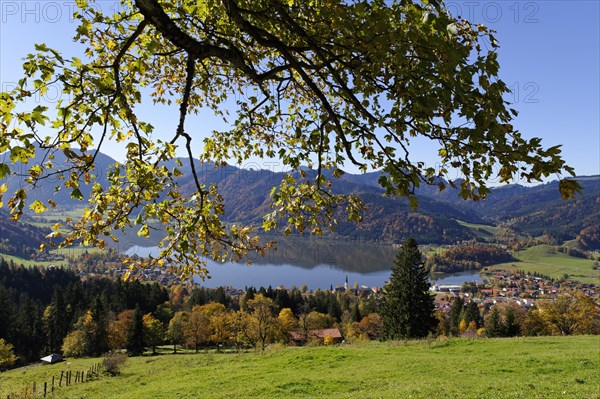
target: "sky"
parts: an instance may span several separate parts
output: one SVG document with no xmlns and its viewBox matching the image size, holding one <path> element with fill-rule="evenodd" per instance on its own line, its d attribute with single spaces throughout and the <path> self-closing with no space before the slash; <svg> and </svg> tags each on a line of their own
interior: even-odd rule
<svg viewBox="0 0 600 399">
<path fill-rule="evenodd" d="M 542 137 L 544 146 L 562 145 L 564 158 L 580 176 L 600 173 L 600 0 L 578 1 L 549 0 L 539 1 L 457 1 L 446 1 L 447 6 L 454 16 L 459 15 L 473 22 L 482 23 L 497 31 L 496 35 L 501 47 L 499 51 L 500 76 L 513 91 L 511 99 L 520 114 L 512 123 L 526 137 Z M 77 24 L 72 18 L 74 0 L 0 0 L 0 90 L 10 89 L 21 76 L 21 59 L 28 53 L 34 51 L 34 43 L 44 43 L 70 57 L 81 55 L 83 49 L 71 41 Z M 178 123 L 173 109 L 158 109 L 148 108 L 140 110 L 159 131 L 166 130 L 172 132 Z M 219 127 L 217 120 L 207 112 L 191 120 L 189 130 L 205 134 L 207 129 Z M 436 165 L 437 149 L 424 143 L 413 149 L 416 156 L 428 165 Z M 252 160 L 241 167 L 277 170 L 277 164 L 270 161 Z M 108 146 L 103 151 L 119 161 L 124 157 L 123 149 Z M 120 6 L 115 0 L 99 0 L 102 10 L 116 10 Z M 51 90 L 40 102 L 53 102 L 61 95 Z"/>
</svg>

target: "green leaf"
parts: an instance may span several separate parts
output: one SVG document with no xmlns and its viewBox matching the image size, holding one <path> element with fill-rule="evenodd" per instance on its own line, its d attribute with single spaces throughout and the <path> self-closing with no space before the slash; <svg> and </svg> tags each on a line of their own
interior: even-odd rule
<svg viewBox="0 0 600 399">
<path fill-rule="evenodd" d="M 11 173 L 10 167 L 6 164 L 4 163 L 0 163 L 0 180 L 4 179 L 5 177 Z"/>
<path fill-rule="evenodd" d="M 75 188 L 71 193 L 70 197 L 73 199 L 82 200 L 84 199 L 84 197 L 80 190 L 77 188 Z"/>
</svg>

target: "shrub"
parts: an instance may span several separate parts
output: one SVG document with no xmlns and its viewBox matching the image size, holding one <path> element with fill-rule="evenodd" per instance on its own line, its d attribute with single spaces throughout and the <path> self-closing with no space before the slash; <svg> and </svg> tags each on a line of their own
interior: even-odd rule
<svg viewBox="0 0 600 399">
<path fill-rule="evenodd" d="M 114 376 L 119 374 L 121 369 L 125 363 L 127 359 L 126 355 L 122 353 L 111 352 L 106 355 L 103 363 L 105 371 L 110 375 Z"/>
</svg>

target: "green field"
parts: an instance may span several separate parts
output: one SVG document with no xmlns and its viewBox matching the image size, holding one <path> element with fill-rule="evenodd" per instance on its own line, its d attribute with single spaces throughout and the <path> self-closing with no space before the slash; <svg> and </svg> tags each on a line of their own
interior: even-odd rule
<svg viewBox="0 0 600 399">
<path fill-rule="evenodd" d="M 493 239 L 497 235 L 500 230 L 498 227 L 490 225 L 469 223 L 460 220 L 456 220 L 457 223 L 463 226 L 470 228 L 473 233 L 477 236 L 483 239 L 488 240 Z"/>
<path fill-rule="evenodd" d="M 103 376 L 97 380 L 61 388 L 54 393 L 53 398 L 283 398 L 487 398 L 600 398 L 600 337 L 581 336 L 475 340 L 452 340 L 445 342 L 371 343 L 330 347 L 282 348 L 261 353 L 225 354 L 209 353 L 130 358 L 119 377 Z M 34 380 L 43 381 L 65 369 L 84 370 L 98 360 L 85 359 L 53 365 L 0 373 L 0 397 L 5 398 L 11 386 L 15 391 Z"/>
<path fill-rule="evenodd" d="M 5 259 L 8 262 L 13 261 L 17 265 L 23 265 L 27 267 L 37 266 L 42 267 L 46 267 L 51 265 L 62 266 L 67 266 L 69 261 L 65 260 L 42 261 L 25 259 L 20 257 L 0 253 L 0 257 Z M 93 247 L 71 247 L 69 248 L 55 249 L 50 251 L 50 253 L 63 255 L 66 257 L 70 257 L 77 258 L 86 252 L 93 253 L 101 252 L 103 250 Z"/>
<path fill-rule="evenodd" d="M 30 260 L 10 255 L 0 253 L 0 257 L 5 259 L 8 262 L 12 261 L 17 265 L 23 265 L 27 267 L 39 266 L 40 267 L 46 267 L 51 265 L 62 266 L 66 266 L 68 261 L 42 261 Z"/>
<path fill-rule="evenodd" d="M 555 278 L 559 278 L 566 274 L 571 278 L 581 282 L 594 283 L 598 284 L 600 280 L 600 271 L 592 269 L 593 261 L 588 259 L 572 257 L 555 251 L 553 246 L 547 245 L 539 245 L 520 251 L 514 251 L 513 256 L 519 260 L 518 262 L 504 263 L 489 267 L 490 270 L 506 270 L 510 271 L 519 270 L 524 270 L 531 273 L 535 272 Z"/>
</svg>

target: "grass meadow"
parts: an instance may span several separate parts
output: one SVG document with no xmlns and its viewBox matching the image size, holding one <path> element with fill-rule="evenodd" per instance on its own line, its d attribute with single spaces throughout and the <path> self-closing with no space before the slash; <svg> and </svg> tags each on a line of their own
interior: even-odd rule
<svg viewBox="0 0 600 399">
<path fill-rule="evenodd" d="M 577 337 L 554 337 L 436 341 L 378 342 L 327 347 L 273 348 L 261 353 L 209 353 L 148 356 L 128 359 L 120 375 L 113 377 L 104 375 L 96 380 L 57 389 L 51 398 L 209 398 L 213 399 L 226 398 L 374 398 L 484 398 L 489 399 L 512 398 L 559 398 L 596 399 L 600 397 L 600 336 L 581 336 Z M 34 381 L 44 381 L 66 369 L 84 370 L 99 359 L 78 359 L 53 365 L 14 370 L 0 374 L 0 399 Z"/>
<path fill-rule="evenodd" d="M 536 272 L 555 278 L 559 278 L 566 274 L 573 279 L 585 283 L 598 283 L 600 276 L 600 271 L 593 269 L 594 260 L 572 257 L 564 253 L 556 252 L 553 246 L 547 245 L 539 245 L 519 251 L 514 251 L 513 256 L 519 260 L 518 262 L 503 263 L 488 267 L 491 270 L 505 270 L 509 271 L 520 270 L 524 270 L 531 273 Z"/>
</svg>

